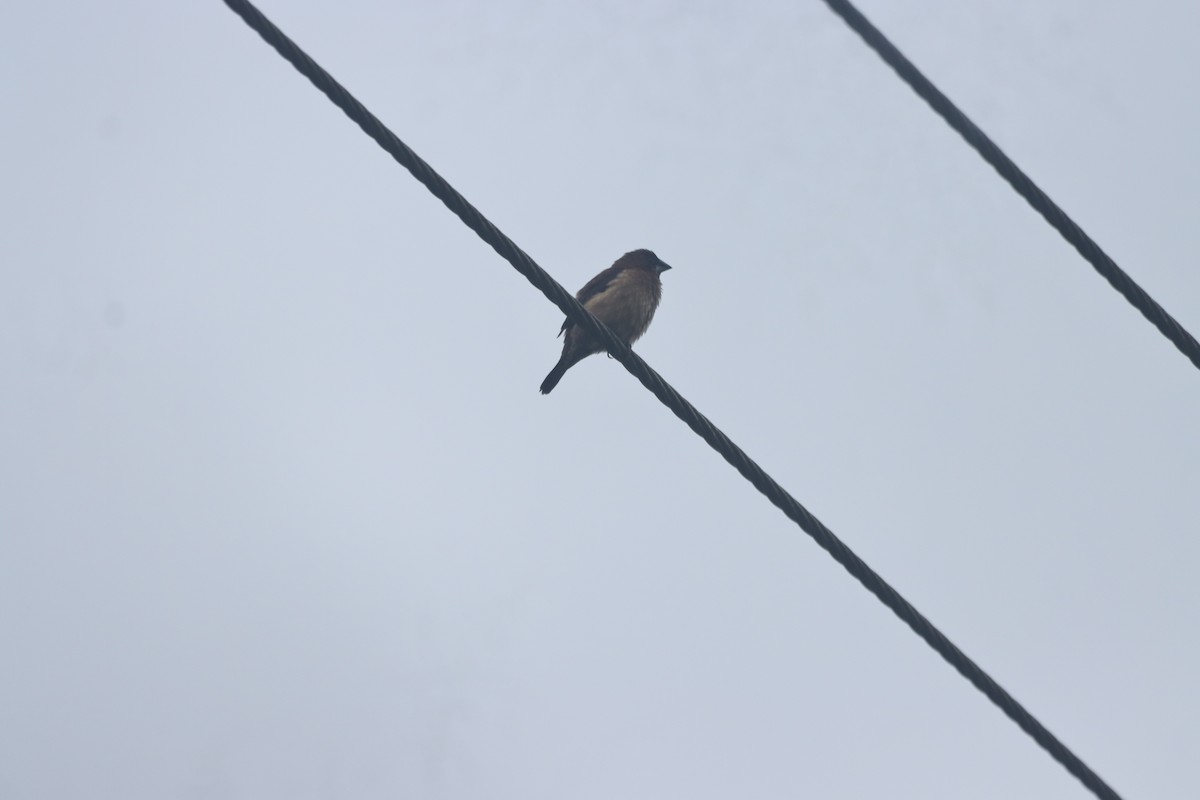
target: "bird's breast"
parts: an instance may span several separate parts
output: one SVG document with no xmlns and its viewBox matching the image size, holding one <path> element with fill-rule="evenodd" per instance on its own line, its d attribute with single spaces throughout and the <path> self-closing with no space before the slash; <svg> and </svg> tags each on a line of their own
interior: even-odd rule
<svg viewBox="0 0 1200 800">
<path fill-rule="evenodd" d="M 639 271 L 626 271 L 616 278 L 604 290 L 593 297 L 585 304 L 586 308 L 625 341 L 631 343 L 645 332 L 653 316 L 661 296 L 661 284 L 655 274 L 643 274 Z"/>
</svg>

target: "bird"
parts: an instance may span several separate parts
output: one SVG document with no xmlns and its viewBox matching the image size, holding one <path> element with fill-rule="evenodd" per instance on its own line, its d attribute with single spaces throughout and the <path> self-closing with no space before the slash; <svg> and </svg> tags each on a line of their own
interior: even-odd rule
<svg viewBox="0 0 1200 800">
<path fill-rule="evenodd" d="M 628 344 L 632 344 L 646 331 L 660 302 L 662 289 L 661 274 L 672 268 L 649 249 L 637 249 L 625 254 L 585 284 L 576 295 L 578 302 Z M 563 323 L 559 333 L 564 339 L 562 355 L 540 386 L 541 394 L 550 394 L 568 369 L 586 357 L 604 351 L 603 345 L 568 317 Z"/>
</svg>

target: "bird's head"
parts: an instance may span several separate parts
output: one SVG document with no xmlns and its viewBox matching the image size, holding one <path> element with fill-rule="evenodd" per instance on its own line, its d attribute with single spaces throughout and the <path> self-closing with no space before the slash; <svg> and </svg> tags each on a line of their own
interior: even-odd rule
<svg viewBox="0 0 1200 800">
<path fill-rule="evenodd" d="M 643 269 L 659 275 L 672 267 L 660 259 L 654 252 L 647 249 L 638 249 L 625 254 L 617 263 L 618 266 Z"/>
</svg>

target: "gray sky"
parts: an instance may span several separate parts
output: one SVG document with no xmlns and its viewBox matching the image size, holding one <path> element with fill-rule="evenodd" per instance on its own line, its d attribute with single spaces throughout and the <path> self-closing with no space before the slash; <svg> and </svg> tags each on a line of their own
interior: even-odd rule
<svg viewBox="0 0 1200 800">
<path fill-rule="evenodd" d="M 222 5 L 211 3 L 7 4 L 0 8 L 0 89 L 6 109 L 0 175 L 0 798 L 40 798 L 907 798 L 1085 798 L 1087 792 L 609 359 L 587 359 L 547 398 L 536 387 L 558 356 L 560 314 Z M 268 1 L 261 8 L 570 290 L 628 250 L 649 246 L 672 265 L 658 317 L 637 350 L 1126 797 L 1196 798 L 1199 747 L 1200 375 L 819 2 L 465 3 Z M 862 2 L 862 9 L 1193 334 L 1200 331 L 1200 175 L 1195 2 Z"/>
</svg>

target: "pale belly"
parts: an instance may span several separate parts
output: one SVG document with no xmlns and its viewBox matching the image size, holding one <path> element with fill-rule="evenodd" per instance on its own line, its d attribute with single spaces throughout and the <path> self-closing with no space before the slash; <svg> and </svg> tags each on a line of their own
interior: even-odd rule
<svg viewBox="0 0 1200 800">
<path fill-rule="evenodd" d="M 643 286 L 615 285 L 590 300 L 586 305 L 587 309 L 603 322 L 615 333 L 626 341 L 632 343 L 645 332 L 655 311 L 654 295 Z"/>
</svg>

